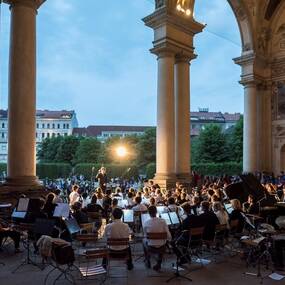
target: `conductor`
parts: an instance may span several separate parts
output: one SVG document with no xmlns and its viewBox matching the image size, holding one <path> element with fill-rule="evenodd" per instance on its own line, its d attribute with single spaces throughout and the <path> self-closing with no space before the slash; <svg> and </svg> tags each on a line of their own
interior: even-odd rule
<svg viewBox="0 0 285 285">
<path fill-rule="evenodd" d="M 98 175 L 97 173 L 96 178 L 98 180 L 99 186 L 102 190 L 104 194 L 105 194 L 107 186 L 107 181 L 106 168 L 102 166 L 98 171 Z"/>
</svg>

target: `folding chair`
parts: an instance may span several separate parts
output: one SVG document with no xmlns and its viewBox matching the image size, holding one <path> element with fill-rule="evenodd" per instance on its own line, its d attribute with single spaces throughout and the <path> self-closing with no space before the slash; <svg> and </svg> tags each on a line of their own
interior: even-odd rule
<svg viewBox="0 0 285 285">
<path fill-rule="evenodd" d="M 79 270 L 81 274 L 81 278 L 84 279 L 91 279 L 90 277 L 94 277 L 92 279 L 97 279 L 103 276 L 103 278 L 100 284 L 102 284 L 106 281 L 108 272 L 106 268 L 103 267 L 102 262 L 98 265 L 98 259 L 100 262 L 103 258 L 104 259 L 108 260 L 108 250 L 106 249 L 95 249 L 91 250 L 87 250 L 84 255 L 85 260 L 84 261 L 79 263 Z"/>
<path fill-rule="evenodd" d="M 147 233 L 146 235 L 146 239 L 149 241 L 156 241 L 160 240 L 161 241 L 165 241 L 165 245 L 161 247 L 157 248 L 152 246 L 147 245 L 147 249 L 146 256 L 147 260 L 150 260 L 151 255 L 161 255 L 162 260 L 163 262 L 163 254 L 165 253 L 166 249 L 167 233 L 165 232 L 153 232 L 151 233 Z"/>
<path fill-rule="evenodd" d="M 107 239 L 108 255 L 108 267 L 110 271 L 111 265 L 111 261 L 125 261 L 127 264 L 127 262 L 129 259 L 129 250 L 130 252 L 129 238 L 119 238 L 117 239 L 113 238 L 111 239 Z M 109 275 L 110 278 L 128 278 L 128 270 L 126 276 L 111 276 Z M 119 246 L 120 248 L 121 246 L 126 248 L 122 250 L 117 250 L 111 249 Z M 121 266 L 113 266 L 114 268 L 117 267 L 123 267 Z"/>
</svg>

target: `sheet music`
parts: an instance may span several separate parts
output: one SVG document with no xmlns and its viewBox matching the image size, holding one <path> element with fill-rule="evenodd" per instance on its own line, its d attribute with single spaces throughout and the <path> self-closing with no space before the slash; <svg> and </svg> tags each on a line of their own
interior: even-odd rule
<svg viewBox="0 0 285 285">
<path fill-rule="evenodd" d="M 141 215 L 142 226 L 144 227 L 146 221 L 150 219 L 151 218 L 149 214 L 147 213 Z"/>
<path fill-rule="evenodd" d="M 161 216 L 161 218 L 165 220 L 168 226 L 172 224 L 170 218 L 169 214 L 167 213 L 162 213 Z"/>
<path fill-rule="evenodd" d="M 29 203 L 29 200 L 31 199 L 27 198 L 20 198 L 18 204 L 17 208 L 17 212 L 27 212 Z"/>
<path fill-rule="evenodd" d="M 123 210 L 123 221 L 126 223 L 133 223 L 134 221 L 134 211 L 132 210 Z"/>
<path fill-rule="evenodd" d="M 178 216 L 176 212 L 170 212 L 169 214 L 171 221 L 173 225 L 176 225 L 180 223 Z"/>
<path fill-rule="evenodd" d="M 54 211 L 54 212 L 53 216 L 56 217 L 62 217 L 67 218 L 69 217 L 70 209 L 68 204 L 66 203 L 58 203 Z"/>
</svg>

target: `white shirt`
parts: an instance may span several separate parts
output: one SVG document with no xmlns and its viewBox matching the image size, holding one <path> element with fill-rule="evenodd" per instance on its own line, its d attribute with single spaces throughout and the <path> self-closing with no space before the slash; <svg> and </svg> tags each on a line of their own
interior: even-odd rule
<svg viewBox="0 0 285 285">
<path fill-rule="evenodd" d="M 132 208 L 133 211 L 138 212 L 146 212 L 148 210 L 146 206 L 143 204 L 138 204 Z"/>
<path fill-rule="evenodd" d="M 78 193 L 75 191 L 74 191 L 70 193 L 69 198 L 70 202 L 68 203 L 71 205 L 75 204 L 74 203 L 79 201 L 80 197 L 79 193 Z"/>
<path fill-rule="evenodd" d="M 111 223 L 106 225 L 104 235 L 107 238 L 116 239 L 116 238 L 120 239 L 121 238 L 129 238 L 129 237 L 132 232 L 128 225 L 129 224 L 124 223 L 120 220 L 116 220 L 116 219 Z M 127 248 L 126 246 L 111 246 L 110 248 L 113 250 L 123 250 Z"/>
<path fill-rule="evenodd" d="M 147 220 L 144 225 L 144 231 L 146 234 L 149 233 L 167 233 L 167 240 L 170 241 L 171 241 L 172 238 L 165 220 L 155 217 Z M 151 246 L 156 247 L 160 247 L 166 244 L 166 240 L 148 240 L 148 245 Z"/>
<path fill-rule="evenodd" d="M 218 219 L 221 225 L 225 225 L 229 226 L 229 219 L 228 214 L 224 211 L 216 211 L 218 212 L 214 212 Z"/>
</svg>

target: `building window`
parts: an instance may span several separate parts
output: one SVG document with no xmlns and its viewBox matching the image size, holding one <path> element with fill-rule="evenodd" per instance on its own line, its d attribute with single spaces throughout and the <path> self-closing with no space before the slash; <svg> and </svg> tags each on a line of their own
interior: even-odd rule
<svg viewBox="0 0 285 285">
<path fill-rule="evenodd" d="M 57 128 L 60 129 L 60 124 L 57 124 Z"/>
<path fill-rule="evenodd" d="M 36 128 L 39 128 L 39 123 L 37 123 L 36 126 Z"/>
<path fill-rule="evenodd" d="M 69 133 L 64 133 L 64 136 L 67 136 L 68 134 Z"/>
<path fill-rule="evenodd" d="M 5 123 L 2 123 L 2 128 L 5 128 Z"/>
<path fill-rule="evenodd" d="M 44 129 L 45 128 L 45 124 L 42 124 L 42 128 Z"/>
<path fill-rule="evenodd" d="M 69 124 L 66 124 L 66 128 L 69 129 Z"/>
<path fill-rule="evenodd" d="M 57 133 L 58 138 L 60 135 L 60 133 Z"/>
<path fill-rule="evenodd" d="M 36 138 L 38 138 L 38 133 L 36 131 Z"/>
<path fill-rule="evenodd" d="M 47 138 L 50 138 L 50 133 L 47 133 Z"/>
<path fill-rule="evenodd" d="M 42 132 L 42 138 L 46 137 L 45 136 L 44 132 L 43 134 Z"/>
<path fill-rule="evenodd" d="M 5 133 L 2 133 L 1 136 L 3 138 L 5 138 Z"/>
<path fill-rule="evenodd" d="M 55 137 L 55 133 L 52 133 L 52 137 Z"/>
<path fill-rule="evenodd" d="M 55 124 L 53 122 L 52 126 L 53 130 L 55 128 Z"/>
<path fill-rule="evenodd" d="M 48 122 L 47 126 L 48 130 L 50 128 L 50 124 Z"/>
<path fill-rule="evenodd" d="M 63 124 L 63 129 L 65 129 L 65 124 Z"/>
</svg>

